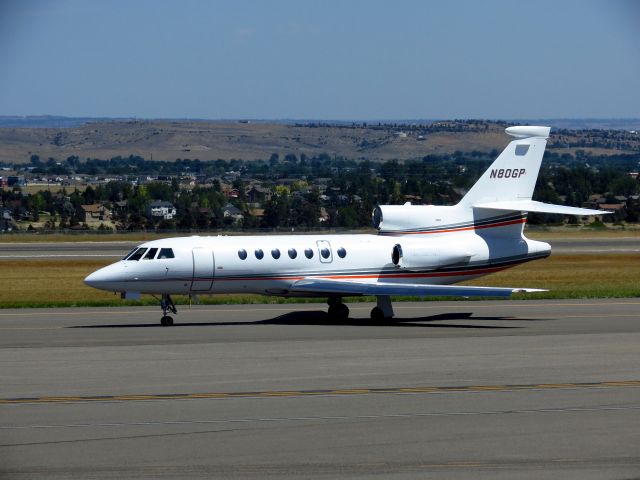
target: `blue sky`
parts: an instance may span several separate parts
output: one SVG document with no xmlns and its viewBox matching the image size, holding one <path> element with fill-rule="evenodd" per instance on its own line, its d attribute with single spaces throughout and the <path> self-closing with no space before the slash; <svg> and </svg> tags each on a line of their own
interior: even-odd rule
<svg viewBox="0 0 640 480">
<path fill-rule="evenodd" d="M 640 117 L 640 2 L 631 0 L 502 1 L 355 1 L 251 0 L 217 1 L 195 0 L 170 1 L 136 0 L 5 0 L 0 3 L 0 115 L 37 115 L 219 118 L 373 120 L 383 119 Z"/>
</svg>

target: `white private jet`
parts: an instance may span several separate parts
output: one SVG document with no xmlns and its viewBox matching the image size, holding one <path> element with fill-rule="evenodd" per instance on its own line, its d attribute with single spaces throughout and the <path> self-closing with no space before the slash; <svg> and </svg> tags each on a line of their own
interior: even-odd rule
<svg viewBox="0 0 640 480">
<path fill-rule="evenodd" d="M 373 222 L 379 234 L 232 236 L 171 238 L 147 242 L 134 249 L 120 261 L 96 271 L 85 278 L 85 284 L 100 289 L 121 293 L 123 298 L 139 298 L 140 294 L 159 295 L 163 313 L 161 325 L 173 325 L 173 319 L 167 313 L 177 313 L 171 294 L 192 295 L 226 293 L 251 293 L 290 297 L 328 297 L 329 315 L 339 319 L 348 319 L 349 309 L 342 301 L 343 297 L 367 295 L 377 296 L 377 305 L 371 312 L 371 319 L 378 321 L 394 316 L 390 297 L 394 295 L 430 296 L 509 296 L 515 292 L 542 291 L 537 289 L 460 286 L 455 284 L 533 260 L 547 257 L 550 253 L 550 244 L 527 239 L 523 233 L 528 211 L 572 215 L 595 215 L 609 212 L 534 202 L 532 197 L 550 128 L 537 126 L 514 126 L 506 129 L 506 133 L 515 137 L 460 202 L 453 206 L 411 205 L 385 205 L 376 207 L 373 213 Z"/>
</svg>

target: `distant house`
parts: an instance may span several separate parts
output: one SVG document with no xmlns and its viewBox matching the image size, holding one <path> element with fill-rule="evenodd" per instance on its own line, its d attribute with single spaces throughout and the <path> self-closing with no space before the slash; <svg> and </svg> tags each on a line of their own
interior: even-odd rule
<svg viewBox="0 0 640 480">
<path fill-rule="evenodd" d="M 244 218 L 242 211 L 230 203 L 221 208 L 224 218 L 232 218 L 234 222 L 241 222 Z"/>
<path fill-rule="evenodd" d="M 155 180 L 151 177 L 146 175 L 141 175 L 143 176 L 139 176 L 134 180 L 131 182 L 138 185 L 142 185 L 150 182 Z"/>
<path fill-rule="evenodd" d="M 24 176 L 20 176 L 12 175 L 7 177 L 7 184 L 9 187 L 14 186 L 23 186 L 27 184 L 26 180 Z"/>
<path fill-rule="evenodd" d="M 210 208 L 204 207 L 200 207 L 197 202 L 193 202 L 191 205 L 190 209 L 191 213 L 197 216 L 202 216 L 208 218 L 212 217 L 212 212 Z"/>
<path fill-rule="evenodd" d="M 321 223 L 325 223 L 329 221 L 330 220 L 330 216 L 328 212 L 325 207 L 321 207 L 320 210 L 320 215 L 318 219 L 319 222 Z"/>
<path fill-rule="evenodd" d="M 264 217 L 264 214 L 265 210 L 261 208 L 251 208 L 249 211 L 249 215 L 253 217 L 260 218 Z"/>
<path fill-rule="evenodd" d="M 10 209 L 0 208 L 0 231 L 11 231 L 14 226 L 14 220 L 12 216 L 12 212 Z"/>
<path fill-rule="evenodd" d="M 224 195 L 228 198 L 238 198 L 240 195 L 240 193 L 238 189 L 234 188 L 229 188 L 223 190 Z"/>
<path fill-rule="evenodd" d="M 81 222 L 87 223 L 93 221 L 108 221 L 111 216 L 111 211 L 101 204 L 92 204 L 90 205 L 81 205 L 79 211 L 79 218 Z"/>
<path fill-rule="evenodd" d="M 261 203 L 271 198 L 271 190 L 256 186 L 252 186 L 246 193 L 247 198 L 250 203 Z"/>
<path fill-rule="evenodd" d="M 617 203 L 611 204 L 601 203 L 603 204 L 599 204 L 599 208 L 603 210 L 614 211 L 619 211 L 624 210 L 626 206 L 625 203 Z"/>
<path fill-rule="evenodd" d="M 149 216 L 153 219 L 160 220 L 160 219 L 169 220 L 173 219 L 177 213 L 176 208 L 174 205 L 167 201 L 159 200 L 155 200 L 148 205 L 147 210 L 147 216 Z"/>
<path fill-rule="evenodd" d="M 113 207 L 114 211 L 117 215 L 122 217 L 123 216 L 128 212 L 128 201 L 126 200 L 120 200 L 122 201 L 118 201 L 114 202 Z"/>
<path fill-rule="evenodd" d="M 418 204 L 422 201 L 422 197 L 417 195 L 403 195 L 403 198 L 405 202 L 409 202 L 413 204 Z"/>
</svg>

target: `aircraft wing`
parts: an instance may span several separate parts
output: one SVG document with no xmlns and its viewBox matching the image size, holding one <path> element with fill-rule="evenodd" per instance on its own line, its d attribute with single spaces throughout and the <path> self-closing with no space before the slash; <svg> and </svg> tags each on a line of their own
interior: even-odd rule
<svg viewBox="0 0 640 480">
<path fill-rule="evenodd" d="M 514 293 L 521 293 L 542 292 L 547 290 L 520 288 L 486 287 L 474 286 L 442 285 L 405 284 L 399 283 L 369 283 L 321 278 L 305 278 L 294 283 L 289 290 L 293 292 L 300 292 L 342 295 L 346 296 L 353 295 L 393 295 L 416 296 L 459 296 L 463 297 L 480 296 L 507 297 Z"/>
</svg>

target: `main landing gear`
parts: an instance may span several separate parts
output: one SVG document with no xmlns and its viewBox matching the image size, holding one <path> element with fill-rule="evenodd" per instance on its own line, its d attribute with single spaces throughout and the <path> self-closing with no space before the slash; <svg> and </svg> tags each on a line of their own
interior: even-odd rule
<svg viewBox="0 0 640 480">
<path fill-rule="evenodd" d="M 370 315 L 372 320 L 377 323 L 380 323 L 393 317 L 394 313 L 391 300 L 389 296 L 377 296 L 377 306 L 372 309 Z M 342 321 L 348 319 L 349 315 L 349 308 L 343 303 L 341 297 L 329 297 L 327 302 L 329 306 L 328 311 L 328 315 L 333 319 Z"/>
<path fill-rule="evenodd" d="M 377 306 L 372 309 L 370 314 L 371 320 L 378 323 L 392 318 L 394 315 L 392 304 L 389 296 L 377 296 Z"/>
<path fill-rule="evenodd" d="M 173 326 L 173 318 L 166 313 L 169 311 L 174 314 L 177 314 L 177 309 L 174 303 L 169 294 L 162 294 L 162 297 L 160 303 L 163 313 L 163 315 L 160 322 L 162 326 Z"/>
<path fill-rule="evenodd" d="M 328 310 L 328 314 L 332 319 L 341 320 L 347 320 L 349 316 L 349 308 L 343 303 L 341 297 L 329 297 L 327 302 L 329 306 Z"/>
</svg>

